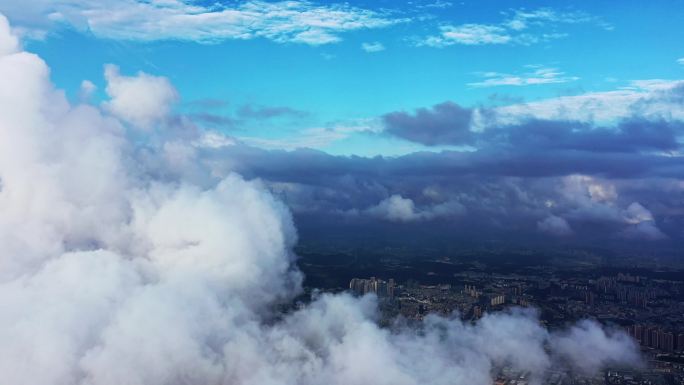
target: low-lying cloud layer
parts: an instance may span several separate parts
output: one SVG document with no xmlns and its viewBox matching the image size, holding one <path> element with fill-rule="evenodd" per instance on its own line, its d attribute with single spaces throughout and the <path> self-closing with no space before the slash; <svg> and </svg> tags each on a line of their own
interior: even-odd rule
<svg viewBox="0 0 684 385">
<path fill-rule="evenodd" d="M 529 372 L 538 381 L 549 367 L 568 366 L 586 374 L 608 365 L 636 365 L 639 361 L 636 345 L 624 334 L 587 321 L 562 332 L 550 333 L 540 326 L 535 313 L 524 309 L 489 315 L 473 326 L 450 318 L 430 316 L 417 328 L 380 329 L 377 325 L 375 299 L 324 294 L 302 309 L 282 316 L 273 310 L 299 293 L 302 276 L 293 265 L 296 234 L 289 211 L 259 182 L 247 181 L 233 172 L 217 181 L 193 169 L 193 148 L 221 150 L 237 144 L 219 136 L 198 132 L 189 122 L 172 120 L 177 129 L 162 130 L 163 124 L 145 133 L 147 145 L 129 140 L 129 126 L 116 117 L 145 117 L 127 103 L 110 103 L 127 94 L 110 82 L 127 81 L 146 97 L 169 95 L 166 82 L 145 74 L 123 79 L 108 66 L 112 100 L 101 108 L 83 104 L 73 105 L 50 84 L 48 67 L 39 57 L 20 50 L 3 16 L 0 20 L 0 223 L 0 379 L 13 385 L 216 384 L 489 384 L 492 367 L 505 364 Z M 626 210 L 631 220 L 648 217 L 639 207 Z"/>
<path fill-rule="evenodd" d="M 682 210 L 681 197 L 682 193 L 684 118 L 681 114 L 684 89 L 681 81 L 643 81 L 634 83 L 634 88 L 623 92 L 590 94 L 525 104 L 521 103 L 500 107 L 466 108 L 447 102 L 409 112 L 399 111 L 383 115 L 386 134 L 429 146 L 441 145 L 466 146 L 467 151 L 443 151 L 439 153 L 411 154 L 385 163 L 408 164 L 394 170 L 413 170 L 412 183 L 405 179 L 404 185 L 413 184 L 413 194 L 421 188 L 420 171 L 430 174 L 433 180 L 471 212 L 477 212 L 477 206 L 493 208 L 494 216 L 508 218 L 510 222 L 536 222 L 540 233 L 582 237 L 571 229 L 590 223 L 603 225 L 601 233 L 609 237 L 645 240 L 681 239 Z M 487 199 L 486 205 L 466 201 L 472 197 L 472 189 L 488 189 L 482 197 Z M 629 211 L 636 207 L 647 214 L 631 220 Z M 662 231 L 657 223 L 671 226 L 671 231 Z M 406 190 L 393 190 L 393 194 L 406 194 Z M 606 190 L 612 194 L 601 196 L 598 192 Z"/>
<path fill-rule="evenodd" d="M 326 216 L 331 214 L 359 214 L 347 218 L 384 220 L 396 222 L 448 221 L 454 232 L 476 229 L 487 236 L 497 232 L 504 238 L 521 234 L 541 236 L 562 234 L 568 242 L 603 243 L 607 240 L 681 242 L 683 237 L 684 213 L 681 197 L 684 192 L 684 159 L 681 155 L 684 132 L 684 117 L 680 113 L 684 94 L 681 81 L 634 82 L 633 90 L 590 94 L 496 107 L 466 108 L 452 102 L 441 103 L 429 108 L 390 112 L 381 117 L 385 131 L 369 135 L 386 135 L 427 146 L 454 146 L 441 151 L 417 152 L 397 157 L 342 157 L 307 149 L 292 151 L 269 151 L 243 146 L 235 146 L 209 150 L 198 149 L 195 161 L 209 165 L 212 173 L 222 174 L 229 170 L 238 170 L 244 175 L 262 178 L 298 214 Z M 635 219 L 630 217 L 628 208 L 638 206 L 650 214 Z M 430 215 L 431 207 L 461 207 Z"/>
</svg>

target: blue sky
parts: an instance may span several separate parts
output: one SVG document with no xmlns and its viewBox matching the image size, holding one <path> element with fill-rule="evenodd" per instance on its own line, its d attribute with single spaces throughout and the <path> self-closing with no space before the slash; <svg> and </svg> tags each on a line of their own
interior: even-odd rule
<svg viewBox="0 0 684 385">
<path fill-rule="evenodd" d="M 296 15 L 274 17 L 251 31 L 226 31 L 228 22 L 222 20 L 168 28 L 172 21 L 161 20 L 159 9 L 171 9 L 174 17 L 184 14 L 210 15 L 260 4 L 253 2 L 204 2 L 184 3 L 176 0 L 157 6 L 153 1 L 133 18 L 113 21 L 86 15 L 94 9 L 116 15 L 124 2 L 36 2 L 35 8 L 23 9 L 19 3 L 0 7 L 30 38 L 24 44 L 51 64 L 53 81 L 76 99 L 82 79 L 88 79 L 98 87 L 97 98 L 104 98 L 103 64 L 113 63 L 121 67 L 122 73 L 132 74 L 141 71 L 170 78 L 183 100 L 175 107 L 183 113 L 209 113 L 230 118 L 245 104 L 262 108 L 285 107 L 302 112 L 230 125 L 214 124 L 214 128 L 261 146 L 289 148 L 308 145 L 334 154 L 395 155 L 420 150 L 438 150 L 374 133 L 379 129 L 377 119 L 385 113 L 429 106 L 448 100 L 468 107 L 510 104 L 592 92 L 616 90 L 642 79 L 679 79 L 684 77 L 684 66 L 676 61 L 684 55 L 684 13 L 681 1 L 636 2 L 582 1 L 426 1 L 399 4 L 389 1 L 339 3 L 327 2 L 292 3 L 289 7 L 300 13 L 316 10 L 331 26 L 303 42 L 291 33 L 264 37 L 258 29 L 296 28 Z M 206 111 L 198 100 L 222 100 L 226 104 Z M 271 2 L 273 13 L 289 8 L 283 3 Z M 145 29 L 141 24 L 159 20 L 161 25 Z"/>
<path fill-rule="evenodd" d="M 380 223 L 391 228 L 412 224 L 427 232 L 439 231 L 469 239 L 560 239 L 570 242 L 623 245 L 624 240 L 684 243 L 684 8 L 682 1 L 447 1 L 443 0 L 339 2 L 249 0 L 217 2 L 181 0 L 4 0 L 0 7 L 25 49 L 38 55 L 50 69 L 55 88 L 64 90 L 73 107 L 84 105 L 118 122 L 137 146 L 129 151 L 142 173 L 210 186 L 233 172 L 259 180 L 290 207 L 302 228 L 324 229 L 324 223 L 347 223 L 355 234 L 359 224 Z"/>
</svg>

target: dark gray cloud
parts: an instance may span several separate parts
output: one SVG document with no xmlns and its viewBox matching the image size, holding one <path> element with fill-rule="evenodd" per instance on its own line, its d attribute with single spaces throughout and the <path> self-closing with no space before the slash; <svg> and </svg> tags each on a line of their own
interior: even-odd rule
<svg viewBox="0 0 684 385">
<path fill-rule="evenodd" d="M 510 146 L 527 150 L 549 149 L 554 150 L 574 150 L 594 152 L 633 152 L 654 150 L 659 151 L 670 151 L 678 149 L 681 145 L 677 140 L 677 136 L 684 133 L 684 125 L 680 122 L 670 122 L 662 119 L 650 120 L 636 118 L 622 121 L 614 127 L 592 127 L 590 124 L 570 121 L 531 120 L 519 125 L 490 129 L 479 135 L 481 146 Z"/>
<path fill-rule="evenodd" d="M 473 111 L 452 102 L 445 102 L 429 108 L 419 108 L 412 114 L 405 112 L 393 112 L 386 114 L 382 117 L 386 128 L 386 133 L 405 139 L 427 145 L 462 144 L 470 143 L 472 136 L 470 128 Z"/>
<path fill-rule="evenodd" d="M 333 156 L 320 151 L 305 149 L 292 151 L 268 150 L 238 144 L 230 146 L 198 149 L 193 162 L 206 165 L 207 180 L 234 172 L 264 181 L 274 193 L 286 202 L 299 218 L 326 220 L 315 231 L 324 231 L 331 219 L 355 226 L 360 222 L 388 220 L 386 226 L 408 226 L 406 222 L 422 222 L 425 229 L 462 235 L 470 233 L 472 239 L 543 237 L 550 232 L 561 235 L 564 242 L 605 243 L 606 239 L 622 243 L 629 240 L 675 241 L 682 238 L 680 229 L 684 222 L 684 189 L 680 181 L 684 168 L 680 157 L 668 157 L 645 153 L 554 150 L 531 152 L 512 148 L 470 152 L 449 151 L 416 153 L 400 157 L 381 157 Z M 383 202 L 390 202 L 406 203 L 402 221 L 389 220 L 397 216 L 374 215 Z M 447 207 L 459 210 L 441 210 Z"/>
<path fill-rule="evenodd" d="M 614 178 L 679 177 L 684 171 L 684 160 L 680 157 L 669 157 L 650 154 L 602 153 L 567 150 L 529 152 L 498 148 L 468 152 L 451 151 L 433 152 L 420 152 L 398 157 L 381 157 L 333 156 L 317 150 L 303 149 L 292 151 L 273 150 L 269 151 L 246 146 L 236 146 L 212 155 L 216 160 L 223 159 L 231 167 L 243 173 L 274 178 L 280 181 L 315 181 L 322 177 L 349 175 L 365 178 L 410 177 L 433 178 L 452 178 L 468 176 L 487 177 L 547 177 L 583 174 Z"/>
<path fill-rule="evenodd" d="M 602 127 L 579 121 L 530 119 L 520 124 L 492 127 L 480 132 L 471 132 L 471 125 L 473 110 L 463 108 L 451 102 L 446 102 L 429 109 L 418 109 L 414 115 L 403 112 L 394 112 L 384 115 L 385 133 L 428 146 L 441 145 L 458 145 L 474 143 L 480 148 L 523 147 L 528 151 L 537 150 L 575 150 L 597 152 L 633 152 L 654 150 L 661 151 L 672 151 L 682 147 L 677 138 L 684 133 L 684 123 L 677 121 L 670 121 L 660 118 L 650 120 L 637 117 L 623 120 L 613 127 Z M 492 115 L 493 111 L 479 110 L 485 115 Z"/>
</svg>

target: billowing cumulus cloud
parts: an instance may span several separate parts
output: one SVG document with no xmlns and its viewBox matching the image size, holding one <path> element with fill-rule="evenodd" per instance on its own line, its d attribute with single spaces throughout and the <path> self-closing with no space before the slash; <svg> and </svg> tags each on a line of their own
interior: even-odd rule
<svg viewBox="0 0 684 385">
<path fill-rule="evenodd" d="M 166 78 L 154 76 L 141 72 L 131 77 L 121 75 L 118 67 L 110 64 L 105 66 L 105 79 L 107 83 L 106 91 L 111 100 L 104 102 L 104 107 L 115 116 L 123 120 L 142 127 L 148 127 L 160 120 L 168 114 L 173 103 L 177 101 L 178 95 L 175 89 Z"/>
<path fill-rule="evenodd" d="M 416 207 L 413 200 L 395 194 L 381 201 L 376 205 L 365 209 L 362 213 L 391 221 L 404 222 L 426 220 L 459 215 L 464 213 L 465 209 L 461 204 L 455 201 L 448 201 L 436 204 L 426 207 Z M 352 212 L 357 214 L 357 211 Z"/>
<path fill-rule="evenodd" d="M 17 51 L 19 45 L 18 40 L 15 36 L 10 33 L 10 27 L 9 23 L 6 18 L 0 18 L 0 55 L 6 55 Z"/>
<path fill-rule="evenodd" d="M 530 373 L 535 382 L 542 380 L 546 369 L 562 365 L 593 372 L 606 364 L 633 365 L 639 362 L 636 346 L 629 338 L 588 321 L 562 334 L 550 333 L 541 327 L 535 312 L 521 309 L 488 315 L 474 325 L 455 318 L 430 316 L 417 327 L 378 328 L 375 297 L 355 298 L 345 294 L 320 296 L 302 309 L 284 314 L 276 313 L 276 305 L 290 300 L 300 292 L 301 275 L 293 264 L 296 234 L 289 211 L 259 181 L 249 181 L 232 172 L 214 179 L 188 178 L 189 174 L 166 169 L 164 145 L 137 146 L 113 109 L 71 104 L 49 82 L 47 65 L 37 56 L 12 48 L 0 53 L 0 209 L 0 340 L 0 378 L 11 384 L 99 385 L 260 384 L 491 384 L 491 369 L 504 364 Z M 240 147 L 233 142 L 192 130 L 196 136 L 187 145 L 195 149 L 175 158 L 198 159 L 202 150 L 223 151 Z M 185 138 L 171 128 L 166 133 L 149 133 L 165 144 Z M 0 30 L 0 41 L 12 41 L 6 28 Z M 142 88 L 148 98 L 159 97 L 154 89 Z"/>
<path fill-rule="evenodd" d="M 627 336 L 620 332 L 615 330 L 597 329 L 591 321 L 585 320 L 572 327 L 568 330 L 557 333 L 551 341 L 551 347 L 560 356 L 571 360 L 571 365 L 583 373 L 592 373 L 598 368 L 607 364 L 626 361 L 636 362 L 635 351 L 630 349 L 622 349 L 623 344 L 629 345 L 634 343 Z M 579 352 L 586 352 L 590 345 L 592 349 L 598 349 L 595 354 L 583 355 Z"/>
<path fill-rule="evenodd" d="M 376 206 L 369 208 L 368 211 L 371 214 L 394 221 L 408 221 L 417 219 L 419 216 L 415 208 L 414 202 L 410 199 L 403 198 L 399 195 L 392 195 L 392 196 L 382 201 Z"/>
<path fill-rule="evenodd" d="M 632 225 L 625 230 L 624 235 L 632 238 L 650 240 L 659 240 L 667 237 L 657 226 L 655 223 L 655 219 L 650 211 L 637 202 L 633 202 L 624 210 L 624 220 L 628 223 Z"/>
</svg>

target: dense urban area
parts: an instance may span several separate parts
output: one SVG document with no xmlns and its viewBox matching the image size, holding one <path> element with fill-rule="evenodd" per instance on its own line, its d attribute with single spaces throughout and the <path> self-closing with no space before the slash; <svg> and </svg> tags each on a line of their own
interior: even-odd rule
<svg viewBox="0 0 684 385">
<path fill-rule="evenodd" d="M 593 319 L 609 327 L 618 328 L 628 334 L 639 344 L 646 364 L 644 368 L 610 368 L 592 378 L 578 376 L 562 370 L 548 373 L 546 380 L 548 384 L 684 384 L 684 275 L 679 268 L 657 263 L 634 262 L 628 258 L 615 263 L 589 253 L 577 258 L 543 260 L 535 253 L 508 256 L 508 262 L 502 266 L 501 255 L 480 259 L 471 256 L 419 258 L 372 256 L 365 260 L 356 253 L 340 253 L 324 256 L 304 250 L 300 264 L 307 274 L 314 274 L 310 282 L 332 291 L 348 290 L 356 295 L 375 294 L 383 317 L 380 322 L 388 326 L 399 319 L 405 322 L 419 321 L 430 314 L 457 316 L 467 322 L 474 322 L 488 313 L 501 311 L 514 306 L 537 309 L 541 323 L 552 331 L 581 319 Z M 494 373 L 498 385 L 528 385 L 527 373 L 517 373 L 503 366 Z M 350 279 L 346 282 L 325 280 L 327 274 L 334 275 L 335 271 Z"/>
</svg>

